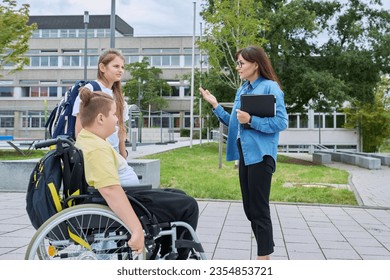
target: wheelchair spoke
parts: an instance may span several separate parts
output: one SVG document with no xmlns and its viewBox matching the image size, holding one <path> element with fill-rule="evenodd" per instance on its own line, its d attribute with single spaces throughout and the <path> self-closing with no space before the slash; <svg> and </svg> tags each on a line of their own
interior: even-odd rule
<svg viewBox="0 0 390 280">
<path fill-rule="evenodd" d="M 26 259 L 43 259 L 48 260 L 63 259 L 90 260 L 95 259 L 99 260 L 112 259 L 132 259 L 132 252 L 127 243 L 131 236 L 129 231 L 123 223 L 106 206 L 97 206 L 83 205 L 79 205 L 65 210 L 55 215 L 51 218 L 37 231 L 29 245 L 26 254 Z"/>
</svg>

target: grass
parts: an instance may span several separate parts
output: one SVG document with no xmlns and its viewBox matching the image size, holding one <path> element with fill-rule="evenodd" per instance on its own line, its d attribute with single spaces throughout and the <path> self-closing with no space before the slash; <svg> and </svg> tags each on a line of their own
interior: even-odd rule
<svg viewBox="0 0 390 280">
<path fill-rule="evenodd" d="M 187 147 L 181 148 L 158 154 L 151 155 L 143 158 L 159 159 L 161 169 L 160 174 L 161 178 L 160 182 L 162 187 L 167 187 L 181 189 L 190 195 L 197 198 L 206 198 L 236 200 L 240 200 L 241 196 L 238 178 L 238 170 L 234 168 L 234 162 L 226 162 L 224 153 L 222 157 L 222 165 L 219 169 L 218 146 L 215 142 L 201 145 L 196 145 L 191 148 Z M 303 184 L 315 183 L 330 184 L 348 184 L 348 172 L 320 165 L 317 165 L 307 161 L 298 160 L 285 156 L 279 155 L 278 158 L 277 168 L 273 178 L 271 193 L 271 201 L 280 202 L 295 202 L 329 204 L 353 205 L 357 205 L 355 197 L 352 191 L 344 189 L 309 187 L 295 187 L 289 188 L 283 187 L 284 183 Z"/>
<path fill-rule="evenodd" d="M 27 159 L 40 158 L 44 156 L 47 152 L 47 150 L 38 150 L 30 151 L 32 152 L 28 155 L 24 156 L 19 154 L 17 151 L 9 149 L 2 149 L 4 150 L 0 150 L 0 160 L 20 160 Z"/>
</svg>

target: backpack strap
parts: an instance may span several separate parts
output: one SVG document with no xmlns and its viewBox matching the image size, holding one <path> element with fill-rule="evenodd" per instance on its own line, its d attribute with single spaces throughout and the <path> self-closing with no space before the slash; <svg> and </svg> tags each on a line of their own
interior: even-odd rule
<svg viewBox="0 0 390 280">
<path fill-rule="evenodd" d="M 63 178 L 65 198 L 69 198 L 71 196 L 78 196 L 86 193 L 86 184 L 84 174 L 84 168 L 82 152 L 74 147 L 69 147 L 65 153 L 64 151 L 63 158 L 63 162 L 64 166 L 63 171 Z M 63 205 L 66 207 L 69 207 L 75 204 L 75 202 L 72 198 L 71 200 L 65 199 L 67 205 Z"/>
<path fill-rule="evenodd" d="M 67 152 L 64 152 L 63 156 L 62 154 L 63 160 L 63 166 L 64 164 L 63 172 L 63 176 L 64 192 L 65 198 L 69 196 L 69 190 L 71 186 L 71 173 L 70 169 L 71 169 L 70 165 L 69 156 Z"/>
<path fill-rule="evenodd" d="M 101 91 L 101 88 L 99 84 L 95 81 L 88 81 L 87 83 L 91 84 L 93 88 L 93 91 Z"/>
</svg>

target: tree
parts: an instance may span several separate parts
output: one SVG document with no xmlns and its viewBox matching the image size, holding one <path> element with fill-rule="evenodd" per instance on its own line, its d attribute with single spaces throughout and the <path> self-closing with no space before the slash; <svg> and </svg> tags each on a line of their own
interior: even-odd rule
<svg viewBox="0 0 390 280">
<path fill-rule="evenodd" d="M 382 75 L 382 79 L 375 91 L 374 103 L 356 101 L 346 108 L 345 111 L 347 118 L 346 127 L 359 129 L 362 136 L 363 148 L 363 152 L 377 152 L 390 136 L 390 98 L 389 94 L 390 90 L 390 79 Z"/>
<path fill-rule="evenodd" d="M 372 102 L 374 98 L 374 89 L 379 81 L 382 74 L 390 72 L 390 12 L 379 8 L 381 4 L 381 0 L 373 0 L 368 4 L 360 0 L 337 1 L 327 0 L 322 1 L 306 0 L 257 0 L 251 1 L 209 0 L 202 15 L 206 22 L 206 37 L 210 44 L 199 44 L 209 55 L 213 59 L 219 60 L 220 66 L 216 69 L 227 69 L 229 77 L 234 76 L 233 60 L 231 56 L 232 51 L 238 47 L 237 41 L 244 45 L 258 44 L 264 48 L 269 56 L 282 84 L 289 113 L 296 112 L 305 112 L 309 107 L 310 102 L 318 100 L 321 95 L 328 102 L 327 110 L 340 108 L 345 100 L 357 99 L 363 102 Z M 258 23 L 262 23 L 261 28 L 251 28 L 250 32 L 256 30 L 257 34 L 255 40 L 252 32 L 248 38 L 244 32 L 221 32 L 227 30 L 229 26 L 235 26 L 232 30 L 236 31 L 249 26 L 239 12 L 244 10 L 254 17 L 254 21 L 261 19 Z M 216 53 L 215 49 L 227 53 L 224 55 Z M 210 62 L 211 67 L 216 67 L 216 62 Z M 235 86 L 240 85 L 236 81 Z"/>
<path fill-rule="evenodd" d="M 220 77 L 232 88 L 236 89 L 240 86 L 241 82 L 235 70 L 236 66 L 235 61 L 235 53 L 240 49 L 250 45 L 263 44 L 265 40 L 257 35 L 268 28 L 267 21 L 261 17 L 257 17 L 256 13 L 261 5 L 260 1 L 250 0 L 210 0 L 209 3 L 202 4 L 203 8 L 201 14 L 206 23 L 205 28 L 205 38 L 202 42 L 198 42 L 199 47 L 207 51 L 210 66 L 221 73 Z"/>
<path fill-rule="evenodd" d="M 11 65 L 15 68 L 10 72 L 21 71 L 25 65 L 29 63 L 28 58 L 24 56 L 29 47 L 28 43 L 33 31 L 37 28 L 35 24 L 27 25 L 29 20 L 29 4 L 23 4 L 20 9 L 16 9 L 17 2 L 13 0 L 3 0 L 3 4 L 0 5 L 0 70 L 4 69 L 4 66 Z"/>
<path fill-rule="evenodd" d="M 374 7 L 373 4 L 380 4 L 382 1 L 370 1 L 369 5 L 365 1 L 351 0 L 344 5 L 342 5 L 337 9 L 336 23 L 327 25 L 327 32 L 329 39 L 326 43 L 321 46 L 320 52 L 327 60 L 323 60 L 324 68 L 343 81 L 346 86 L 346 94 L 349 98 L 358 100 L 361 102 L 375 102 L 375 90 L 381 79 L 382 73 L 390 73 L 390 11 L 380 10 Z"/>
<path fill-rule="evenodd" d="M 336 78 L 327 68 L 319 68 L 318 64 L 322 63 L 318 47 L 317 39 L 321 32 L 326 27 L 328 22 L 332 17 L 340 4 L 328 1 L 318 2 L 308 0 L 304 1 L 297 0 L 288 2 L 282 0 L 276 1 L 264 0 L 263 6 L 258 15 L 267 18 L 270 22 L 270 29 L 262 35 L 269 43 L 263 46 L 270 58 L 283 86 L 285 94 L 285 99 L 290 113 L 297 112 L 304 112 L 309 108 L 316 109 L 320 108 L 325 111 L 329 111 L 334 109 L 345 100 L 345 83 L 336 76 Z"/>
<path fill-rule="evenodd" d="M 194 86 L 196 90 L 201 86 L 211 91 L 215 96 L 219 102 L 226 103 L 232 102 L 235 94 L 235 90 L 226 83 L 223 78 L 223 74 L 219 71 L 211 67 L 207 72 L 200 72 L 197 68 L 194 73 L 195 81 Z M 212 106 L 207 102 L 202 102 L 202 112 L 201 116 L 204 120 L 208 114 L 210 116 L 211 109 L 212 111 Z M 219 123 L 218 119 L 212 113 L 210 118 L 208 120 L 207 127 L 217 127 Z M 194 112 L 199 115 L 199 106 L 200 100 L 204 100 L 199 93 L 198 95 L 195 95 L 194 104 Z M 182 77 L 183 80 L 190 80 L 191 76 L 190 74 L 187 74 Z"/>
<path fill-rule="evenodd" d="M 150 105 L 152 106 L 152 110 L 161 110 L 167 106 L 167 101 L 162 97 L 162 93 L 167 93 L 171 91 L 170 87 L 166 81 L 160 78 L 160 74 L 162 73 L 162 70 L 155 67 L 150 67 L 148 60 L 145 56 L 141 62 L 137 62 L 125 65 L 125 69 L 129 71 L 132 77 L 129 81 L 127 81 L 123 88 L 124 93 L 129 97 L 131 104 L 137 104 L 137 106 L 140 101 L 140 109 L 148 107 Z"/>
</svg>

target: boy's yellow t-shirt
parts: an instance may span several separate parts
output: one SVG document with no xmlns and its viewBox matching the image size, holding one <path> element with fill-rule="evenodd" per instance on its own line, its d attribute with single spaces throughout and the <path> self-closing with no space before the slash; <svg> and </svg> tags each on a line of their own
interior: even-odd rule
<svg viewBox="0 0 390 280">
<path fill-rule="evenodd" d="M 116 152 L 109 142 L 84 129 L 83 128 L 77 136 L 76 147 L 82 150 L 84 161 L 85 177 L 88 185 L 98 188 L 114 185 L 120 185 L 120 182 L 118 174 L 118 169 L 119 163 Z"/>
</svg>

